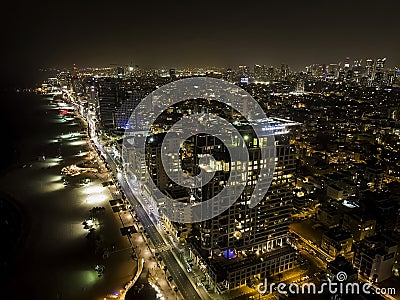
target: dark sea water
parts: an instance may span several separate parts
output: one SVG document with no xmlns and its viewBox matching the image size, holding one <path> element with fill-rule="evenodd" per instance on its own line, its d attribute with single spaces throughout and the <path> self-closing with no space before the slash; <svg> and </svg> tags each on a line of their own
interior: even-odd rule
<svg viewBox="0 0 400 300">
<path fill-rule="evenodd" d="M 23 216 L 19 208 L 15 205 L 15 201 L 8 195 L 4 193 L 0 193 L 0 235 L 3 241 L 3 245 L 0 249 L 0 267 L 1 281 L 4 282 L 7 276 L 10 267 L 10 263 L 14 257 L 13 255 L 17 248 L 21 240 L 22 234 Z"/>
<path fill-rule="evenodd" d="M 35 94 L 27 93 L 1 92 L 0 97 L 1 104 L 0 121 L 0 134 L 2 141 L 2 153 L 0 161 L 0 170 L 3 172 L 12 167 L 34 158 L 42 146 L 46 136 L 52 135 L 53 128 L 49 125 L 49 117 L 47 112 L 44 108 L 47 103 L 41 96 Z"/>
<path fill-rule="evenodd" d="M 56 156 L 57 150 L 57 146 L 53 145 L 49 145 L 48 140 L 58 134 L 60 130 L 53 121 L 57 112 L 49 110 L 49 103 L 52 98 L 45 98 L 39 95 L 32 93 L 19 93 L 11 91 L 0 91 L 0 98 L 1 103 L 0 116 L 0 131 L 1 145 L 0 168 L 0 181 L 10 172 L 24 166 L 28 167 L 37 160 L 40 155 Z M 5 191 L 0 190 L 0 233 L 3 241 L 0 253 L 0 272 L 2 284 L 7 284 L 7 279 L 13 275 L 13 268 L 14 260 L 24 242 L 24 236 L 29 230 L 29 225 L 31 216 L 24 211 L 24 206 L 19 204 L 21 199 L 15 199 Z M 21 178 L 21 182 L 15 182 L 15 185 L 24 184 L 26 179 Z"/>
<path fill-rule="evenodd" d="M 41 151 L 40 147 L 47 135 L 51 134 L 52 129 L 48 125 L 47 114 L 44 108 L 46 104 L 40 96 L 30 93 L 3 92 L 3 90 L 0 94 L 1 107 L 0 114 L 0 133 L 2 149 L 0 159 L 0 179 L 10 171 L 34 160 L 37 155 Z M 12 274 L 12 267 L 14 258 L 18 248 L 23 241 L 23 235 L 28 226 L 29 221 L 18 201 L 8 194 L 0 190 L 0 233 L 3 241 L 0 253 L 0 268 L 1 280 L 3 284 L 7 283 L 7 277 Z"/>
</svg>

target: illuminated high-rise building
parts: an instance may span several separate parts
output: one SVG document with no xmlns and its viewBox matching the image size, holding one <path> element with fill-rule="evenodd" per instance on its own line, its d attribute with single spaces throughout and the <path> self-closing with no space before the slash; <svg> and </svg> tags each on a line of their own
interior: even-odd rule
<svg viewBox="0 0 400 300">
<path fill-rule="evenodd" d="M 272 67 L 268 67 L 266 71 L 266 80 L 270 82 L 274 81 L 276 79 L 278 71 L 277 73 L 277 70 L 275 68 L 271 66 Z"/>
<path fill-rule="evenodd" d="M 373 79 L 374 67 L 374 60 L 372 59 L 367 59 L 366 62 L 366 74 L 369 79 Z"/>
<path fill-rule="evenodd" d="M 267 67 L 264 65 L 254 65 L 254 76 L 255 80 L 260 81 L 266 81 L 267 73 Z"/>
<path fill-rule="evenodd" d="M 292 207 L 293 187 L 295 164 L 295 155 L 294 150 L 289 143 L 289 137 L 287 132 L 277 132 L 275 136 L 277 157 L 274 178 L 268 192 L 261 202 L 254 208 L 249 207 L 249 200 L 255 185 L 257 170 L 262 167 L 263 162 L 260 158 L 260 148 L 266 142 L 254 137 L 250 125 L 242 125 L 237 128 L 244 137 L 249 151 L 250 164 L 250 171 L 248 183 L 244 191 L 233 205 L 220 215 L 191 227 L 193 227 L 192 249 L 190 254 L 200 267 L 206 266 L 205 274 L 209 283 L 218 292 L 244 285 L 253 283 L 268 276 L 290 269 L 294 266 L 295 252 L 286 242 Z M 222 165 L 229 165 L 228 169 L 222 169 L 216 172 L 214 179 L 200 189 L 196 189 L 193 195 L 196 200 L 203 201 L 216 195 L 220 192 L 228 178 L 230 168 L 239 168 L 240 164 L 235 167 L 234 162 L 229 162 L 229 156 L 217 140 L 211 136 L 198 136 L 191 139 L 195 157 L 199 155 L 210 154 L 219 159 Z M 277 121 L 276 126 L 285 126 L 281 121 Z"/>
<path fill-rule="evenodd" d="M 295 164 L 295 152 L 290 144 L 287 126 L 294 123 L 271 119 L 268 124 L 276 128 L 282 128 L 275 132 L 276 152 L 276 166 L 271 185 L 267 193 L 260 202 L 253 208 L 249 207 L 250 199 L 256 183 L 258 171 L 265 162 L 261 158 L 261 148 L 269 137 L 256 138 L 250 124 L 241 124 L 236 127 L 246 143 L 249 154 L 248 180 L 245 189 L 240 196 L 235 196 L 236 202 L 221 214 L 211 219 L 191 225 L 191 237 L 188 241 L 191 245 L 189 255 L 199 266 L 203 272 L 208 283 L 216 292 L 222 293 L 226 290 L 241 286 L 254 284 L 267 277 L 290 269 L 294 267 L 296 255 L 291 246 L 287 244 L 287 236 L 292 206 Z M 203 134 L 193 136 L 187 140 L 183 150 L 191 159 L 192 164 L 186 162 L 181 166 L 187 171 L 195 173 L 200 157 L 210 154 L 215 158 L 215 165 L 219 166 L 212 180 L 198 189 L 193 189 L 189 192 L 177 187 L 166 175 L 160 160 L 161 150 L 161 142 L 165 133 L 160 133 L 147 138 L 147 148 L 145 156 L 135 154 L 134 160 L 144 157 L 137 168 L 140 172 L 145 159 L 149 174 L 157 187 L 170 196 L 179 195 L 180 200 L 202 202 L 219 194 L 228 180 L 231 168 L 242 168 L 242 166 L 231 161 L 229 154 L 221 141 L 211 135 Z M 160 203 L 149 202 L 156 208 L 151 212 L 162 219 L 167 217 L 159 213 Z M 144 193 L 151 200 L 152 191 L 144 186 Z"/>
<path fill-rule="evenodd" d="M 118 131 L 127 129 L 129 126 L 129 119 L 134 110 L 142 99 L 142 95 L 139 91 L 135 90 L 128 90 L 124 93 L 124 97 L 121 97 L 120 104 L 119 102 L 118 107 L 114 112 L 114 129 Z"/>
<path fill-rule="evenodd" d="M 190 136 L 185 141 L 167 140 L 167 143 L 179 143 L 181 168 L 189 175 L 196 176 L 201 169 L 206 171 L 209 165 L 202 165 L 201 159 L 208 156 L 213 156 L 213 176 L 211 180 L 203 184 L 199 188 L 181 187 L 168 178 L 162 168 L 166 167 L 170 172 L 178 166 L 163 166 L 161 159 L 162 140 L 166 129 L 170 134 L 169 125 L 173 119 L 182 117 L 185 113 L 184 105 L 171 107 L 167 113 L 153 126 L 153 133 L 147 137 L 146 153 L 131 155 L 138 162 L 132 163 L 132 170 L 138 170 L 137 178 L 143 177 L 143 167 L 148 169 L 147 175 L 163 194 L 185 203 L 202 203 L 220 194 L 228 184 L 231 173 L 246 178 L 244 189 L 239 195 L 234 193 L 225 196 L 233 199 L 234 203 L 221 213 L 209 219 L 190 224 L 190 238 L 186 239 L 191 246 L 188 254 L 203 272 L 208 284 L 218 293 L 243 285 L 251 285 L 275 274 L 291 269 L 295 264 L 296 252 L 287 242 L 287 237 L 292 209 L 295 164 L 295 151 L 291 144 L 289 127 L 296 124 L 290 121 L 274 118 L 247 121 L 242 119 L 241 122 L 224 107 L 200 101 L 197 105 L 189 110 L 200 111 L 200 107 L 223 114 L 236 129 L 243 139 L 231 135 L 230 144 L 240 151 L 247 148 L 248 156 L 246 162 L 239 160 L 232 160 L 228 148 L 215 136 L 205 133 Z M 275 166 L 270 187 L 259 203 L 255 207 L 251 207 L 250 203 L 262 170 L 268 167 L 270 160 L 262 157 L 262 149 L 267 149 L 272 138 L 271 131 L 274 135 Z M 171 224 L 165 211 L 174 209 L 165 205 L 166 201 L 153 197 L 157 202 L 148 201 L 154 206 L 153 213 L 167 224 Z M 149 181 L 144 181 L 141 188 L 151 199 L 154 191 Z M 255 132 L 262 133 L 255 136 Z"/>
<path fill-rule="evenodd" d="M 386 58 L 378 58 L 376 61 L 375 69 L 374 80 L 377 84 L 382 84 L 384 81 L 384 73 Z"/>
<path fill-rule="evenodd" d="M 250 75 L 250 71 L 248 66 L 246 66 L 242 65 L 238 67 L 238 76 L 237 80 L 242 83 L 248 84 L 249 82 Z"/>
<path fill-rule="evenodd" d="M 385 63 L 387 59 L 385 58 L 378 58 L 376 61 L 376 72 L 380 72 L 384 70 L 385 66 Z"/>
<path fill-rule="evenodd" d="M 347 56 L 344 64 L 344 70 L 346 71 L 350 69 L 350 58 L 348 57 Z"/>
<path fill-rule="evenodd" d="M 98 86 L 98 101 L 96 109 L 97 116 L 100 123 L 102 129 L 108 131 L 114 129 L 114 115 L 120 106 L 120 103 L 123 96 L 124 92 L 121 88 L 121 84 L 119 79 L 113 78 L 105 78 L 99 81 Z"/>
<path fill-rule="evenodd" d="M 281 64 L 280 73 L 280 79 L 283 80 L 289 75 L 289 66 L 286 64 Z"/>
</svg>

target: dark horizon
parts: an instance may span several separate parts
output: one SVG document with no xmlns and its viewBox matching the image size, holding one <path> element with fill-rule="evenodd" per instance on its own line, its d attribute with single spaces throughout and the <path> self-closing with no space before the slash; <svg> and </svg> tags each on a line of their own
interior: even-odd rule
<svg viewBox="0 0 400 300">
<path fill-rule="evenodd" d="M 382 0 L 378 5 L 371 1 L 338 1 L 326 3 L 319 1 L 304 3 L 297 1 L 275 3 L 246 3 L 242 1 L 217 2 L 203 1 L 200 5 L 177 1 L 173 2 L 143 3 L 129 2 L 108 6 L 97 2 L 85 3 L 72 1 L 57 3 L 47 2 L 18 4 L 11 3 L 7 17 L 3 19 L 4 39 L 8 41 L 3 58 L 3 73 L 4 81 L 12 83 L 31 81 L 37 69 L 55 66 L 78 66 L 118 64 L 129 64 L 153 67 L 211 66 L 226 67 L 259 64 L 278 66 L 284 62 L 297 71 L 310 64 L 337 63 L 349 56 L 349 60 L 388 57 L 387 66 L 400 66 L 398 15 L 400 5 L 398 1 Z"/>
</svg>

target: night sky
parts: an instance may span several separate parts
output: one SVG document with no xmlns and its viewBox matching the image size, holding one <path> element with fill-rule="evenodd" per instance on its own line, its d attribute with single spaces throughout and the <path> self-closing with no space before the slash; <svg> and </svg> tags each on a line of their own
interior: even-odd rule
<svg viewBox="0 0 400 300">
<path fill-rule="evenodd" d="M 400 0 L 365 1 L 344 0 L 336 1 L 306 0 L 300 1 L 158 1 L 81 1 L 12 1 L 7 9 L 2 9 L 3 47 L 3 76 L 7 82 L 19 82 L 32 76 L 39 67 L 64 66 L 70 67 L 74 63 L 78 66 L 120 64 L 133 64 L 145 67 L 217 66 L 224 67 L 242 64 L 252 65 L 256 63 L 279 66 L 283 62 L 297 70 L 312 63 L 332 63 L 342 61 L 346 58 L 388 57 L 388 66 L 400 65 Z"/>
</svg>

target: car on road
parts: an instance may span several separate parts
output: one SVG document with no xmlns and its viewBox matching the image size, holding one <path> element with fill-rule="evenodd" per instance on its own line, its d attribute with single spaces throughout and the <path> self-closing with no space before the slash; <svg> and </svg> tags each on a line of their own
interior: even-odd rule
<svg viewBox="0 0 400 300">
<path fill-rule="evenodd" d="M 172 276 L 168 276 L 168 281 L 170 281 L 170 283 L 173 279 L 173 277 Z"/>
</svg>

